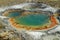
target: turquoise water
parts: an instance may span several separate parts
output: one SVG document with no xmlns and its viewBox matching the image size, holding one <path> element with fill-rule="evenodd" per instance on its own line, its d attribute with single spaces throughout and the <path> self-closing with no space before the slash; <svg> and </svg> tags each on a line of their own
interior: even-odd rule
<svg viewBox="0 0 60 40">
<path fill-rule="evenodd" d="M 20 12 L 13 12 L 9 13 L 8 17 L 15 17 L 20 15 Z"/>
<path fill-rule="evenodd" d="M 34 26 L 43 25 L 48 22 L 49 18 L 50 17 L 44 14 L 29 14 L 31 15 L 24 16 L 17 18 L 15 18 L 16 22 L 23 25 Z"/>
</svg>

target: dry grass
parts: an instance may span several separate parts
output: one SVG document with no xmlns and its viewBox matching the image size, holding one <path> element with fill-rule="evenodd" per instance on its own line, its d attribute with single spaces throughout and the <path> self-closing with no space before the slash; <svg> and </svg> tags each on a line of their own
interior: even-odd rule
<svg viewBox="0 0 60 40">
<path fill-rule="evenodd" d="M 8 6 L 12 5 L 19 4 L 25 1 L 23 0 L 0 0 L 0 6 Z"/>
</svg>

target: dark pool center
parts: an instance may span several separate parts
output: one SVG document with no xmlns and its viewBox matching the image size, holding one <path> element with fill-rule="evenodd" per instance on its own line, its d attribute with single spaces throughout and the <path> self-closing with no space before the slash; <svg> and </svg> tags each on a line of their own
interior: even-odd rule
<svg viewBox="0 0 60 40">
<path fill-rule="evenodd" d="M 22 15 L 18 12 L 12 12 L 7 16 L 12 17 L 14 17 L 16 22 L 16 23 L 29 26 L 41 26 L 49 22 L 49 16 L 43 13 L 37 14 L 31 14 L 24 16 L 20 16 Z M 17 18 L 17 16 L 18 16 L 18 17 Z"/>
</svg>

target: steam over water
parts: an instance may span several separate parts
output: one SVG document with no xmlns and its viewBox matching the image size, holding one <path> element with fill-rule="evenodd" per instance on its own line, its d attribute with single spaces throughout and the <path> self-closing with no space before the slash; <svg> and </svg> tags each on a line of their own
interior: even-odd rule
<svg viewBox="0 0 60 40">
<path fill-rule="evenodd" d="M 45 19 L 48 19 L 49 21 L 48 16 L 45 15 L 36 15 L 35 16 L 33 15 L 33 18 L 31 17 L 32 15 L 29 15 L 25 17 L 23 19 L 22 18 L 19 18 L 19 19 L 17 18 L 17 20 L 22 19 L 21 21 L 24 21 L 25 23 L 27 24 L 28 22 L 25 22 L 27 20 L 27 21 L 33 21 L 33 24 L 32 25 L 34 25 L 34 23 L 38 23 L 39 24 L 39 23 L 42 23 L 43 24 L 42 21 L 43 20 L 43 22 L 46 22 L 46 21 L 44 21 Z M 2 8 L 0 8 L 0 13 L 1 15 L 0 15 L 0 18 L 2 18 L 3 19 L 8 17 L 2 16 L 2 14 L 5 11 L 9 9 L 23 9 L 24 6 L 27 6 L 29 5 L 32 4 L 32 3 L 22 3 L 23 4 L 13 5 L 13 6 L 2 7 Z M 33 39 L 32 40 L 39 40 L 40 38 L 39 37 L 41 37 L 42 34 L 44 34 L 44 32 L 42 33 L 42 32 L 26 32 L 24 33 L 24 32 L 22 32 L 24 38 L 25 37 L 26 33 L 28 34 L 26 37 L 26 38 L 31 38 L 32 37 Z M 58 9 L 45 4 L 41 5 L 44 7 L 44 6 L 47 6 L 45 8 L 34 9 L 40 11 L 40 10 L 49 12 L 49 11 L 53 13 L 57 12 Z M 54 30 L 49 31 L 50 34 L 51 32 L 59 31 L 60 30 L 60 24 L 58 28 L 56 28 L 57 30 L 54 29 Z M 10 29 L 14 30 L 14 29 L 10 28 L 10 26 L 9 26 L 9 29 L 8 29 L 8 27 L 6 27 L 6 31 L 7 29 L 9 30 Z M 20 15 L 19 13 L 17 15 L 16 14 L 14 15 L 14 13 L 13 13 L 14 17 Z M 31 24 L 31 22 L 29 22 L 29 25 Z M 25 10 L 29 10 L 29 9 L 25 9 Z M 39 21 L 41 17 L 41 21 Z M 28 1 L 31 2 L 31 0 Z M 10 16 L 13 16 L 10 14 Z M 36 22 L 36 20 L 39 22 Z M 35 3 L 33 3 L 34 5 Z M 36 17 L 37 19 L 35 19 Z M 31 20 L 29 20 L 30 18 Z M 30 35 L 29 37 L 28 35 Z M 20 34 L 19 32 L 18 33 Z M 42 16 L 44 16 L 42 17 Z M 25 18 L 27 18 L 25 19 Z M 26 20 L 24 21 L 24 20 Z M 30 37 L 30 36 L 32 36 Z M 34 19 L 33 18 L 34 18 Z M 38 19 L 39 19 L 39 20 Z M 34 21 L 33 20 L 34 20 Z M 36 24 L 37 25 L 37 24 Z M 19 30 L 20 31 L 20 30 Z M 17 34 L 18 35 L 18 34 Z M 27 40 L 28 40 L 28 39 Z"/>
</svg>

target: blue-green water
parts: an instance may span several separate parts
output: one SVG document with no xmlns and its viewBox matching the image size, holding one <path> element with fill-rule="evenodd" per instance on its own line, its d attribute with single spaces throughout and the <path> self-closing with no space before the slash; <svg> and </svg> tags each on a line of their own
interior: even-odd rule
<svg viewBox="0 0 60 40">
<path fill-rule="evenodd" d="M 44 24 L 48 22 L 49 18 L 50 17 L 44 14 L 31 14 L 29 15 L 24 16 L 16 18 L 15 17 L 16 22 L 23 25 L 34 26 L 44 25 Z"/>
<path fill-rule="evenodd" d="M 9 13 L 8 17 L 15 17 L 20 15 L 20 12 L 13 12 Z"/>
</svg>

